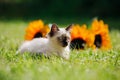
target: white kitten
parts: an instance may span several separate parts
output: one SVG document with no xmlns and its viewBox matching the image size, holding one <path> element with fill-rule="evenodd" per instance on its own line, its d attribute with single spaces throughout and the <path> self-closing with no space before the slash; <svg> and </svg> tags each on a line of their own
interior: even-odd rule
<svg viewBox="0 0 120 80">
<path fill-rule="evenodd" d="M 46 56 L 56 55 L 57 56 L 61 56 L 62 58 L 69 59 L 70 48 L 69 50 L 70 41 L 71 37 L 70 39 L 70 32 L 69 32 L 72 26 L 72 25 L 69 26 L 65 29 L 61 28 L 61 29 L 58 28 L 56 24 L 54 24 L 51 26 L 51 30 L 48 34 L 48 38 L 36 38 L 30 41 L 25 41 L 20 47 L 18 51 L 19 54 L 19 52 L 21 53 L 28 52 L 33 53 L 37 53 L 42 54 Z"/>
</svg>

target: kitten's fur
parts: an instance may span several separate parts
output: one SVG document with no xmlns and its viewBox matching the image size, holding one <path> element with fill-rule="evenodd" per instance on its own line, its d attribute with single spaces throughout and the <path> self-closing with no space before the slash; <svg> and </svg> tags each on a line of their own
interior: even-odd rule
<svg viewBox="0 0 120 80">
<path fill-rule="evenodd" d="M 56 55 L 57 56 L 61 56 L 62 58 L 69 59 L 70 48 L 69 50 L 70 41 L 71 37 L 70 39 L 70 32 L 69 32 L 72 26 L 72 25 L 69 26 L 65 29 L 59 29 L 56 24 L 53 24 L 51 28 L 51 30 L 48 34 L 48 38 L 36 38 L 30 41 L 25 41 L 20 47 L 18 51 L 18 52 L 23 53 L 25 52 L 36 53 L 44 54 L 46 56 Z"/>
</svg>

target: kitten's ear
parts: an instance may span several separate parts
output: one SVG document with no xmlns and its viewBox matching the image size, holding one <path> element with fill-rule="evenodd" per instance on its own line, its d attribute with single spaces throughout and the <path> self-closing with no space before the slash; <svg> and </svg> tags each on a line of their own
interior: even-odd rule
<svg viewBox="0 0 120 80">
<path fill-rule="evenodd" d="M 48 34 L 52 37 L 58 30 L 59 32 L 59 30 L 58 26 L 54 23 L 55 24 L 52 24 L 50 33 Z"/>
<path fill-rule="evenodd" d="M 53 25 L 52 23 L 51 30 L 53 32 L 59 31 L 59 30 L 58 26 L 54 23 Z"/>
<path fill-rule="evenodd" d="M 75 24 L 73 24 L 69 25 L 66 29 L 66 31 L 69 31 L 70 32 L 72 28 L 72 26 Z"/>
</svg>

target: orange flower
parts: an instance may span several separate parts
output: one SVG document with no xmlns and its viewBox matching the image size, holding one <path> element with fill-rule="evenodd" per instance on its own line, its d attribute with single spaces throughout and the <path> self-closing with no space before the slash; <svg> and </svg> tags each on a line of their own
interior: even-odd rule
<svg viewBox="0 0 120 80">
<path fill-rule="evenodd" d="M 77 24 L 78 25 L 74 25 L 71 30 L 71 48 L 74 49 L 84 49 L 86 46 L 90 46 L 88 47 L 92 46 L 92 45 L 94 41 L 94 35 L 93 37 L 92 33 L 90 33 L 87 29 L 85 24 L 81 26 Z"/>
<path fill-rule="evenodd" d="M 109 25 L 105 24 L 104 23 L 101 19 L 99 22 L 96 18 L 92 23 L 91 28 L 91 30 L 95 37 L 94 42 L 94 44 L 93 45 L 98 48 L 105 49 L 110 49 L 111 47 L 110 38 L 109 33 L 108 26 Z"/>
<path fill-rule="evenodd" d="M 25 40 L 32 40 L 34 38 L 42 37 L 46 37 L 46 35 L 50 30 L 48 26 L 49 25 L 44 25 L 43 21 L 41 20 L 36 20 L 31 22 L 30 22 L 27 28 L 26 27 L 26 31 Z"/>
</svg>

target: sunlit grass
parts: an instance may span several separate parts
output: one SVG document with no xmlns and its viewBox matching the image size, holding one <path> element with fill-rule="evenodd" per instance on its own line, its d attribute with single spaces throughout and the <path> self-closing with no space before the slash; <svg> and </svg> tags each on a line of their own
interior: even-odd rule
<svg viewBox="0 0 120 80">
<path fill-rule="evenodd" d="M 112 49 L 107 51 L 97 50 L 88 49 L 84 50 L 77 51 L 75 50 L 71 51 L 71 56 L 69 60 L 65 60 L 54 56 L 49 59 L 42 56 L 43 57 L 37 56 L 32 56 L 26 53 L 22 55 L 17 55 L 15 54 L 17 49 L 24 39 L 24 35 L 25 31 L 24 31 L 28 23 L 29 22 L 18 21 L 14 21 L 6 22 L 0 21 L 0 80 L 44 80 L 119 80 L 120 78 L 120 41 L 119 43 L 120 37 L 120 31 L 115 29 L 110 31 L 111 40 L 113 48 Z"/>
</svg>

